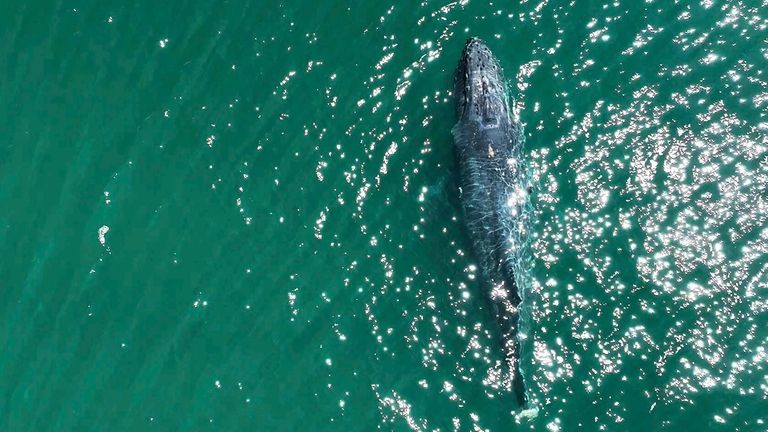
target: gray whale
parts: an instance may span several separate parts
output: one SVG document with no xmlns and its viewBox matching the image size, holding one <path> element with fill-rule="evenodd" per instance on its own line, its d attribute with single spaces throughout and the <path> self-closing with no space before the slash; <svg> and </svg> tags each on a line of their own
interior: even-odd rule
<svg viewBox="0 0 768 432">
<path fill-rule="evenodd" d="M 458 120 L 452 131 L 455 141 L 461 198 L 467 228 L 472 241 L 482 283 L 487 289 L 487 299 L 494 317 L 498 323 L 498 334 L 512 378 L 505 385 L 513 391 L 521 407 L 526 404 L 525 388 L 519 364 L 520 343 L 518 339 L 519 311 L 522 293 L 518 289 L 520 276 L 525 270 L 528 261 L 527 246 L 532 212 L 529 195 L 530 183 L 522 157 L 523 133 L 521 123 L 511 116 L 506 86 L 499 63 L 482 40 L 474 38 L 466 42 L 456 73 L 454 93 Z"/>
</svg>

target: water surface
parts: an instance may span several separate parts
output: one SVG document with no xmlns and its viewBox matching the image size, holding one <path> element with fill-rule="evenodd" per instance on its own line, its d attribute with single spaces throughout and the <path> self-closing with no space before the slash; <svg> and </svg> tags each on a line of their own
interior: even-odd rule
<svg viewBox="0 0 768 432">
<path fill-rule="evenodd" d="M 600 430 L 617 431 L 684 430 L 765 431 L 768 386 L 768 166 L 767 5 L 765 1 L 455 2 L 298 2 L 100 2 L 31 0 L 0 5 L 0 347 L 0 427 L 4 430 L 417 430 Z M 494 324 L 484 307 L 454 182 L 452 75 L 466 37 L 483 37 L 501 60 L 527 134 L 525 150 L 535 181 L 536 224 L 528 302 L 530 316 L 523 362 L 531 399 L 539 404 L 539 417 L 519 424 L 511 414 L 514 398 L 494 386 L 495 363 L 503 356 L 488 333 Z"/>
</svg>

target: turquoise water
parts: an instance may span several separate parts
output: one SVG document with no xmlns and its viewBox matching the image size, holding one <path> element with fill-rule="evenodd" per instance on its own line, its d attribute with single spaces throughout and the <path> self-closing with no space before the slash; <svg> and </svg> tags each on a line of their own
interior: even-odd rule
<svg viewBox="0 0 768 432">
<path fill-rule="evenodd" d="M 0 4 L 0 356 L 0 429 L 11 431 L 192 430 L 638 431 L 665 430 L 764 431 L 768 426 L 768 117 L 768 5 L 764 1 L 458 2 L 190 2 L 32 1 Z M 456 191 L 451 129 L 453 125 L 452 76 L 465 38 L 484 37 L 503 65 L 527 135 L 525 151 L 535 183 L 536 220 L 523 363 L 530 396 L 540 408 L 536 419 L 515 419 L 513 397 L 494 385 L 501 353 L 487 332 L 494 324 L 484 308 Z"/>
</svg>

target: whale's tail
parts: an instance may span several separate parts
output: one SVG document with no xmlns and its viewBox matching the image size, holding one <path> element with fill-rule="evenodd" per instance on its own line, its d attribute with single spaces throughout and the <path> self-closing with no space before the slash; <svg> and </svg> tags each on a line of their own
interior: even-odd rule
<svg viewBox="0 0 768 432">
<path fill-rule="evenodd" d="M 519 364 L 519 342 L 515 341 L 515 343 L 518 347 L 516 356 L 515 361 L 514 359 L 515 364 L 512 369 L 513 379 L 513 390 L 519 407 L 525 408 L 528 404 L 526 393 L 525 385 L 522 376 Z"/>
<path fill-rule="evenodd" d="M 519 317 L 518 311 L 520 300 L 517 294 L 516 284 L 508 278 L 500 284 L 494 284 L 490 294 L 490 300 L 494 314 L 494 318 L 498 325 L 499 344 L 503 349 L 504 359 L 512 379 L 511 388 L 519 408 L 525 408 L 528 404 L 525 385 L 520 366 L 520 345 L 518 337 Z"/>
</svg>

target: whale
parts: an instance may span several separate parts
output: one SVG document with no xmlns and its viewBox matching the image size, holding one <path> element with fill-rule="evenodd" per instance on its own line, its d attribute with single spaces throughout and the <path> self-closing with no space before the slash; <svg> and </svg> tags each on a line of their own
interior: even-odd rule
<svg viewBox="0 0 768 432">
<path fill-rule="evenodd" d="M 519 332 L 523 277 L 529 266 L 529 239 L 531 223 L 530 181 L 523 158 L 523 128 L 518 118 L 510 110 L 506 83 L 499 62 L 482 39 L 472 38 L 466 41 L 454 78 L 454 93 L 457 121 L 452 130 L 458 171 L 458 186 L 466 228 L 472 244 L 484 297 L 497 324 L 496 332 L 509 373 L 503 386 L 513 392 L 520 407 L 524 408 L 527 403 L 525 386 L 520 367 L 520 347 Z"/>
</svg>

